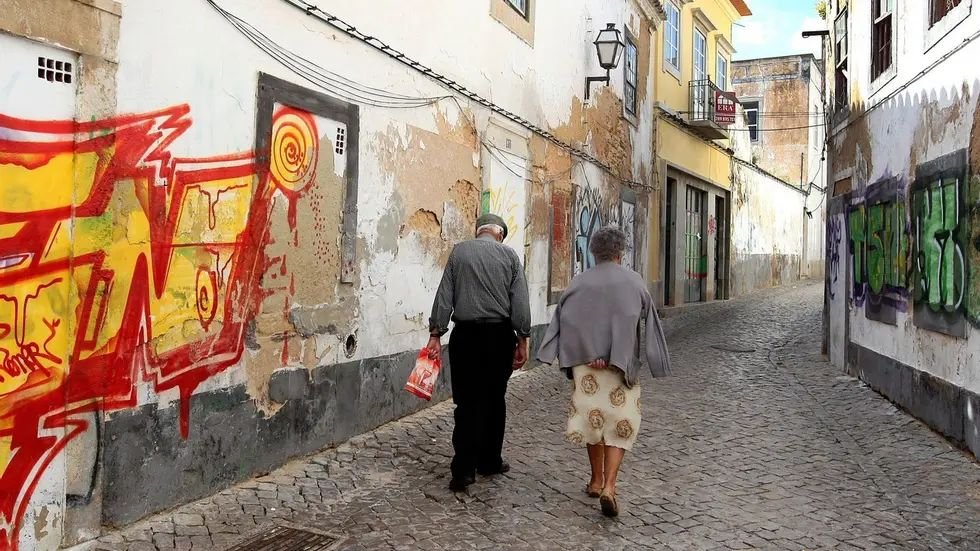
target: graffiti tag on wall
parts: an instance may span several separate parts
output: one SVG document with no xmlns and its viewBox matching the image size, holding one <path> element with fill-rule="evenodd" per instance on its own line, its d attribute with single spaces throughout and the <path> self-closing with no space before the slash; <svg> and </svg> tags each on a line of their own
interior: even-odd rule
<svg viewBox="0 0 980 551">
<path fill-rule="evenodd" d="M 854 303 L 859 306 L 864 305 L 868 319 L 896 324 L 896 311 L 907 311 L 907 264 L 909 251 L 907 219 L 901 181 L 893 177 L 878 182 L 870 186 L 865 198 L 851 203 L 847 217 L 848 238 L 851 260 Z"/>
<path fill-rule="evenodd" d="M 636 241 L 635 214 L 636 208 L 635 203 L 621 199 L 612 204 L 616 207 L 611 207 L 609 202 L 605 201 L 599 188 L 579 187 L 576 194 L 575 239 L 575 253 L 574 272 L 578 274 L 595 266 L 596 260 L 589 250 L 589 244 L 596 231 L 605 226 L 614 225 L 623 230 L 627 238 L 627 245 L 623 259 L 623 265 L 631 269 L 635 269 L 635 247 Z"/>
<path fill-rule="evenodd" d="M 852 296 L 855 305 L 864 306 L 868 319 L 896 324 L 896 311 L 907 312 L 911 301 L 913 322 L 920 328 L 965 338 L 969 321 L 980 327 L 973 296 L 980 296 L 980 278 L 970 277 L 970 255 L 980 253 L 980 244 L 971 240 L 971 226 L 978 223 L 979 205 L 970 206 L 966 151 L 961 151 L 918 166 L 915 180 L 907 193 L 902 182 L 896 179 L 887 179 L 870 185 L 863 199 L 851 200 L 846 221 L 853 283 Z M 832 252 L 837 230 L 832 219 L 828 225 L 828 250 Z M 829 272 L 836 273 L 838 262 L 828 251 Z"/>
<path fill-rule="evenodd" d="M 843 225 L 841 220 L 837 215 L 833 215 L 828 218 L 826 241 L 827 253 L 827 270 L 826 274 L 827 282 L 827 293 L 830 300 L 834 300 L 836 297 L 835 287 L 839 279 L 840 269 L 840 246 L 843 236 Z"/>
<path fill-rule="evenodd" d="M 965 152 L 959 152 L 918 167 L 916 180 L 912 190 L 912 228 L 915 249 L 912 278 L 913 297 L 915 302 L 914 321 L 920 327 L 961 337 L 966 336 L 966 304 L 968 277 L 966 254 L 969 244 L 969 222 L 966 206 L 967 189 Z"/>
<path fill-rule="evenodd" d="M 180 430 L 188 435 L 189 397 L 201 383 L 238 362 L 242 355 L 246 325 L 264 298 L 260 280 L 269 263 L 262 252 L 269 239 L 267 226 L 275 197 L 294 202 L 312 180 L 319 148 L 315 123 L 307 113 L 284 107 L 275 112 L 269 170 L 257 170 L 253 151 L 203 159 L 173 158 L 167 148 L 191 126 L 188 106 L 182 105 L 155 112 L 86 123 L 23 120 L 0 115 L 0 549 L 16 548 L 22 517 L 46 468 L 71 440 L 87 431 L 91 412 L 127 409 L 137 404 L 136 386 L 145 380 L 158 392 L 176 388 L 180 397 Z"/>
</svg>

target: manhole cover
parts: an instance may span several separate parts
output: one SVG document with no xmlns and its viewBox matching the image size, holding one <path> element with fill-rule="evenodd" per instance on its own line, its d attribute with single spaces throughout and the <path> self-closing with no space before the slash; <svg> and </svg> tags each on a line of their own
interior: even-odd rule
<svg viewBox="0 0 980 551">
<path fill-rule="evenodd" d="M 228 549 L 228 551 L 323 551 L 332 549 L 340 542 L 340 538 L 334 535 L 286 526 L 276 526 Z"/>
</svg>

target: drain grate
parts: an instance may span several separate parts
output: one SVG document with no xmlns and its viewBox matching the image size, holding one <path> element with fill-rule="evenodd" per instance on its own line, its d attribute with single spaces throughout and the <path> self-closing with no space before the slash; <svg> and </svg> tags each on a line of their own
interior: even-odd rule
<svg viewBox="0 0 980 551">
<path fill-rule="evenodd" d="M 276 526 L 228 549 L 228 551 L 322 551 L 334 548 L 339 542 L 338 536 L 285 526 Z"/>
</svg>

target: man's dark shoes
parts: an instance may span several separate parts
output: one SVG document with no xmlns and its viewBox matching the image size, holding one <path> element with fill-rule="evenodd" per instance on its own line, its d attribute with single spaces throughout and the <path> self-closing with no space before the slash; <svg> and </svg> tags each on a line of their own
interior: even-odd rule
<svg viewBox="0 0 980 551">
<path fill-rule="evenodd" d="M 471 475 L 460 477 L 453 477 L 450 482 L 449 489 L 454 492 L 462 492 L 466 491 L 467 487 L 475 482 L 475 476 Z"/>
<path fill-rule="evenodd" d="M 478 473 L 483 476 L 490 476 L 507 473 L 511 470 L 510 465 L 504 461 L 497 468 L 489 469 L 478 469 Z"/>
</svg>

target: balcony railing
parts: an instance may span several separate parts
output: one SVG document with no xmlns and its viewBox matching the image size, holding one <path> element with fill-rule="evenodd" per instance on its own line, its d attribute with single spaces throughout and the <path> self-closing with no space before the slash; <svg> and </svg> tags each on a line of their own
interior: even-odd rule
<svg viewBox="0 0 980 551">
<path fill-rule="evenodd" d="M 718 96 L 724 92 L 709 79 L 690 81 L 690 104 L 688 121 L 691 126 L 706 138 L 713 140 L 728 139 L 727 121 L 720 120 L 729 113 L 719 113 L 717 102 Z"/>
</svg>

